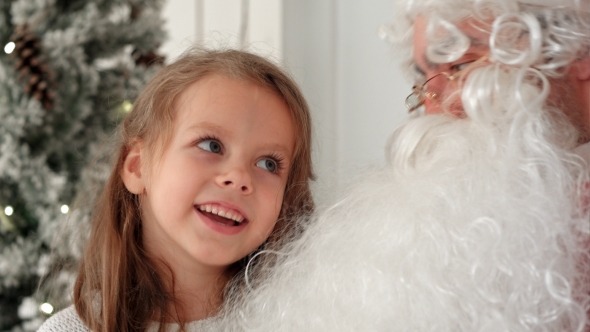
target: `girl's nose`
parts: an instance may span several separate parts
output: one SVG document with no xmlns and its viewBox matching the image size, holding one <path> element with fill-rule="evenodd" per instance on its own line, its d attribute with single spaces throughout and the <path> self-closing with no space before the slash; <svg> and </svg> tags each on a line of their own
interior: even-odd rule
<svg viewBox="0 0 590 332">
<path fill-rule="evenodd" d="M 253 190 L 251 175 L 242 167 L 233 167 L 227 171 L 220 174 L 216 178 L 216 182 L 220 187 L 235 190 L 239 190 L 243 194 L 250 194 Z"/>
</svg>

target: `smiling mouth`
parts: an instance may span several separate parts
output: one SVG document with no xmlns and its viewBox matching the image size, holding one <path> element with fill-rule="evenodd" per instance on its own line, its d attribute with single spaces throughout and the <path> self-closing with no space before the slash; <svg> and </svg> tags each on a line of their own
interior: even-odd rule
<svg viewBox="0 0 590 332">
<path fill-rule="evenodd" d="M 226 208 L 216 204 L 204 204 L 202 205 L 195 205 L 196 209 L 201 213 L 205 215 L 212 220 L 216 222 L 225 226 L 238 226 L 243 223 L 247 223 L 247 219 L 243 216 L 237 211 L 232 209 Z"/>
</svg>

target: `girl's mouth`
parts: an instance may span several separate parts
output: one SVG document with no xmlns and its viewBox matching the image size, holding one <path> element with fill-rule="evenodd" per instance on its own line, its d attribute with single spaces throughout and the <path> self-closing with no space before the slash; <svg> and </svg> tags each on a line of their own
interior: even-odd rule
<svg viewBox="0 0 590 332">
<path fill-rule="evenodd" d="M 195 206 L 200 212 L 204 214 L 209 218 L 217 223 L 221 224 L 225 226 L 238 226 L 244 223 L 248 220 L 239 212 L 235 210 L 228 208 L 222 206 L 218 204 L 204 204 L 202 205 L 197 205 Z"/>
</svg>

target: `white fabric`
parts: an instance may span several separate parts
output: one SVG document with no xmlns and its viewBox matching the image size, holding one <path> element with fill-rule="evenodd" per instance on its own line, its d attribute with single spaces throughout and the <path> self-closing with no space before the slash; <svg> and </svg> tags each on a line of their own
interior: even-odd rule
<svg viewBox="0 0 590 332">
<path fill-rule="evenodd" d="M 82 332 L 90 332 L 90 331 L 81 320 L 78 316 L 73 305 L 57 313 L 51 317 L 39 328 L 38 332 L 57 332 L 61 331 Z"/>
<path fill-rule="evenodd" d="M 90 331 L 81 320 L 76 312 L 75 307 L 72 305 L 49 318 L 40 328 L 37 332 L 61 332 L 65 331 L 72 332 L 90 332 Z M 219 324 L 215 318 L 208 318 L 206 319 L 192 322 L 185 325 L 186 331 L 219 331 Z M 179 331 L 179 324 L 168 324 L 166 331 Z M 153 323 L 148 327 L 147 332 L 156 332 L 158 329 L 158 323 Z"/>
</svg>

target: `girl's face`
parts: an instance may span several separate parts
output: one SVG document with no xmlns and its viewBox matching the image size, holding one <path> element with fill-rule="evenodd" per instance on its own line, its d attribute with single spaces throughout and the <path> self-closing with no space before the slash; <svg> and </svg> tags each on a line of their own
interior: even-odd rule
<svg viewBox="0 0 590 332">
<path fill-rule="evenodd" d="M 180 95 L 175 106 L 177 112 L 172 137 L 161 158 L 148 161 L 149 167 L 145 163 L 145 152 L 141 169 L 143 176 L 144 194 L 142 202 L 144 244 L 149 253 L 164 260 L 174 268 L 202 267 L 223 270 L 251 252 L 266 240 L 272 231 L 281 209 L 284 192 L 295 149 L 295 130 L 289 109 L 283 99 L 269 89 L 246 81 L 236 80 L 220 75 L 210 75 L 192 84 Z"/>
</svg>

